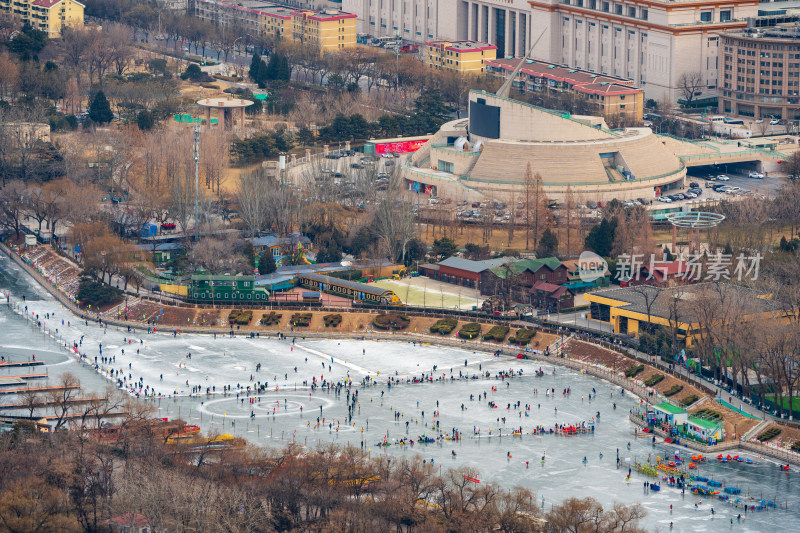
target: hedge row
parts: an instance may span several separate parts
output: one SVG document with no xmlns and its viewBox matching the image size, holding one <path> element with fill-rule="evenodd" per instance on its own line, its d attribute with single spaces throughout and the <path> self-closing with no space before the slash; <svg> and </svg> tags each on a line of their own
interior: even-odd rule
<svg viewBox="0 0 800 533">
<path fill-rule="evenodd" d="M 664 375 L 660 374 L 654 374 L 654 375 L 647 379 L 644 383 L 646 386 L 651 387 L 659 383 L 660 382 L 664 379 Z"/>
<path fill-rule="evenodd" d="M 687 396 L 681 400 L 681 402 L 684 406 L 688 406 L 694 403 L 698 400 L 698 396 L 695 394 L 689 394 L 691 395 Z"/>
<path fill-rule="evenodd" d="M 373 323 L 374 327 L 383 330 L 402 330 L 407 328 L 410 323 L 410 319 L 404 315 L 393 313 L 389 313 L 385 314 L 379 314 L 374 318 Z"/>
<path fill-rule="evenodd" d="M 521 328 L 515 333 L 515 335 L 509 338 L 509 343 L 517 345 L 522 346 L 528 345 L 535 336 L 537 332 L 533 329 Z"/>
<path fill-rule="evenodd" d="M 481 325 L 478 323 L 472 322 L 474 323 L 468 323 L 463 325 L 459 331 L 458 336 L 463 339 L 473 339 L 479 336 L 481 332 Z"/>
<path fill-rule="evenodd" d="M 694 417 L 695 416 L 707 419 L 714 421 L 718 421 L 722 420 L 722 416 L 719 412 L 709 409 L 701 409 L 694 413 Z"/>
<path fill-rule="evenodd" d="M 629 367 L 625 372 L 626 377 L 630 378 L 634 377 L 645 369 L 644 365 L 636 365 Z"/>
<path fill-rule="evenodd" d="M 245 325 L 249 324 L 252 319 L 253 313 L 249 310 L 234 310 L 236 309 L 230 311 L 228 318 L 229 324 Z"/>
<path fill-rule="evenodd" d="M 503 342 L 510 330 L 509 326 L 499 325 L 495 325 L 483 336 L 483 340 L 494 340 L 497 342 Z"/>
<path fill-rule="evenodd" d="M 348 270 L 329 272 L 325 275 L 332 277 L 345 280 L 352 281 L 357 280 L 362 278 L 362 271 L 357 269 L 350 269 Z"/>
<path fill-rule="evenodd" d="M 449 335 L 454 330 L 458 323 L 456 319 L 445 318 L 447 319 L 440 319 L 430 327 L 430 333 L 438 333 L 442 335 Z"/>
<path fill-rule="evenodd" d="M 676 394 L 683 390 L 683 386 L 682 385 L 678 385 L 676 384 L 671 387 L 666 391 L 663 394 L 668 397 Z"/>
<path fill-rule="evenodd" d="M 261 319 L 260 323 L 265 326 L 269 326 L 274 324 L 277 325 L 280 321 L 282 317 L 282 314 L 279 314 L 272 310 L 269 314 L 264 314 Z"/>
<path fill-rule="evenodd" d="M 342 320 L 342 314 L 329 314 L 323 316 L 323 320 L 325 324 L 325 327 L 337 327 L 341 324 Z"/>
<path fill-rule="evenodd" d="M 308 327 L 312 319 L 312 313 L 295 313 L 290 317 L 289 324 L 296 327 Z"/>
<path fill-rule="evenodd" d="M 772 426 L 758 435 L 757 438 L 759 441 L 764 442 L 769 440 L 775 437 L 781 433 L 781 429 L 774 426 Z"/>
</svg>

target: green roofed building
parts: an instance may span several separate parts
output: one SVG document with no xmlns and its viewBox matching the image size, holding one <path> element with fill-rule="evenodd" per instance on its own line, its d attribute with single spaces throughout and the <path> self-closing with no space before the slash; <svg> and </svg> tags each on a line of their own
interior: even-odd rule
<svg viewBox="0 0 800 533">
<path fill-rule="evenodd" d="M 269 298 L 268 292 L 262 287 L 255 287 L 255 277 L 251 275 L 239 275 L 235 276 L 223 275 L 192 275 L 191 280 L 191 285 L 188 292 L 189 299 L 195 301 L 221 303 L 229 302 L 236 303 L 266 303 Z"/>
<path fill-rule="evenodd" d="M 666 402 L 664 402 L 657 405 L 653 406 L 653 416 L 657 422 L 667 424 L 671 426 L 676 426 L 685 424 L 688 419 L 688 413 L 686 410 Z"/>
<path fill-rule="evenodd" d="M 683 432 L 686 436 L 696 439 L 709 444 L 713 444 L 723 440 L 724 436 L 724 425 L 722 421 L 714 421 L 693 416 L 690 416 L 685 424 Z"/>
<path fill-rule="evenodd" d="M 509 263 L 486 270 L 481 273 L 481 295 L 488 296 L 511 293 L 512 298 L 515 302 L 529 304 L 531 303 L 531 290 L 537 282 L 543 282 L 554 285 L 562 285 L 568 282 L 568 274 L 567 269 L 556 256 L 537 259 L 521 260 Z"/>
</svg>

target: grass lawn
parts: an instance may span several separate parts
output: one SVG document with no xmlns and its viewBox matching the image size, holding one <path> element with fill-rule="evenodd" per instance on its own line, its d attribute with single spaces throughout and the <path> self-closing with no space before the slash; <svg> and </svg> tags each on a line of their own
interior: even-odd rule
<svg viewBox="0 0 800 533">
<path fill-rule="evenodd" d="M 458 291 L 459 287 L 454 285 L 440 288 L 443 284 L 431 281 L 426 278 L 406 278 L 402 280 L 381 280 L 374 283 L 378 287 L 389 289 L 394 291 L 403 303 L 414 306 L 422 306 L 453 309 L 458 308 L 469 310 L 474 306 L 482 304 L 484 297 L 474 298 L 475 290 L 471 289 L 464 289 L 460 296 Z"/>
<path fill-rule="evenodd" d="M 792 410 L 800 412 L 800 395 L 795 395 L 792 399 Z M 783 397 L 783 408 L 789 410 L 789 397 Z M 774 395 L 765 395 L 765 398 L 773 403 L 777 403 Z"/>
</svg>

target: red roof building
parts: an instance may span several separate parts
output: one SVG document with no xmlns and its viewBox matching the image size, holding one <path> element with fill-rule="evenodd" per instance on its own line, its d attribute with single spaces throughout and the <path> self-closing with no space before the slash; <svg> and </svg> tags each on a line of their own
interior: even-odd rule
<svg viewBox="0 0 800 533">
<path fill-rule="evenodd" d="M 109 519 L 105 523 L 111 526 L 113 530 L 122 533 L 149 533 L 152 529 L 150 526 L 149 521 L 144 515 L 133 512 L 129 512 L 122 515 Z"/>
<path fill-rule="evenodd" d="M 562 285 L 558 285 L 544 281 L 538 281 L 530 288 L 531 303 L 535 308 L 543 310 L 547 312 L 559 312 L 563 309 L 574 307 L 574 295 L 571 290 Z"/>
</svg>

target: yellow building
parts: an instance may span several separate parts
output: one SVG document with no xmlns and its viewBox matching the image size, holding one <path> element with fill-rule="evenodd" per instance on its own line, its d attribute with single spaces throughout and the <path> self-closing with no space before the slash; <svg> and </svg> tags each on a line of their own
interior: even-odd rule
<svg viewBox="0 0 800 533">
<path fill-rule="evenodd" d="M 612 324 L 614 333 L 638 338 L 641 331 L 652 331 L 660 326 L 669 331 L 675 328 L 677 338 L 689 348 L 695 346 L 703 333 L 700 329 L 704 327 L 699 317 L 703 316 L 703 309 L 708 307 L 707 302 L 718 300 L 726 305 L 736 302 L 743 310 L 745 317 L 771 316 L 780 320 L 786 319 L 786 313 L 777 302 L 772 301 L 770 297 L 743 286 L 728 284 L 701 283 L 664 288 L 647 285 L 609 289 L 586 293 L 583 298 L 590 304 L 590 318 Z"/>
<path fill-rule="evenodd" d="M 292 39 L 297 42 L 317 46 L 322 53 L 346 49 L 356 46 L 356 15 L 342 11 L 326 9 L 320 11 L 300 10 L 291 12 L 292 20 Z"/>
<path fill-rule="evenodd" d="M 472 41 L 440 41 L 427 41 L 424 59 L 425 64 L 438 70 L 449 70 L 461 73 L 484 73 L 486 66 L 485 62 L 496 58 L 497 47 L 491 44 Z"/>
<path fill-rule="evenodd" d="M 82 27 L 84 23 L 84 5 L 74 0 L 0 0 L 0 13 L 15 16 L 35 29 L 45 32 L 49 38 L 60 37 L 62 28 L 69 26 Z"/>
<path fill-rule="evenodd" d="M 292 10 L 288 8 L 279 6 L 272 6 L 274 7 L 265 8 L 258 10 L 258 17 L 259 21 L 258 28 L 259 33 L 263 36 L 272 37 L 277 40 L 292 39 Z"/>
</svg>

